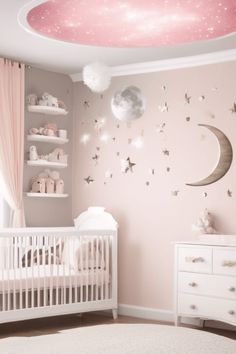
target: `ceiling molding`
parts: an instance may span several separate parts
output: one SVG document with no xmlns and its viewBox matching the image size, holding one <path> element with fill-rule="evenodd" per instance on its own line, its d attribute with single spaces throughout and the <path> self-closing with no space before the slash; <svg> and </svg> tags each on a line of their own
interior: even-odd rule
<svg viewBox="0 0 236 354">
<path fill-rule="evenodd" d="M 175 58 L 156 61 L 147 62 L 130 64 L 127 65 L 115 66 L 111 68 L 112 73 L 112 77 L 123 76 L 155 72 L 172 70 L 177 69 L 194 67 L 206 65 L 214 64 L 236 60 L 236 48 L 231 50 L 221 51 L 211 53 L 192 56 L 182 57 Z M 73 82 L 78 82 L 83 81 L 81 72 L 73 74 L 69 74 Z"/>
</svg>

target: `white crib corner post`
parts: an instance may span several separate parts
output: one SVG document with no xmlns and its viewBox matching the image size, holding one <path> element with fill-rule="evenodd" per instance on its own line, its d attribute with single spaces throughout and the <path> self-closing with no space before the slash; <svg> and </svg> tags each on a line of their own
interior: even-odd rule
<svg viewBox="0 0 236 354">
<path fill-rule="evenodd" d="M 116 318 L 117 320 L 118 314 L 118 288 L 117 284 L 118 280 L 118 263 L 117 259 L 118 243 L 118 235 L 117 231 L 113 234 L 112 251 L 112 304 L 113 302 L 112 311 L 114 321 Z"/>
</svg>

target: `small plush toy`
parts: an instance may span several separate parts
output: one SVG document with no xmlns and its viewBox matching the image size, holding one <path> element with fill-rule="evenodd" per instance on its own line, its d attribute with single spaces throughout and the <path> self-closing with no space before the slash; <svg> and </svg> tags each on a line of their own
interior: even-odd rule
<svg viewBox="0 0 236 354">
<path fill-rule="evenodd" d="M 58 179 L 56 182 L 56 188 L 55 192 L 58 194 L 63 194 L 64 190 L 64 181 L 62 179 Z"/>
<path fill-rule="evenodd" d="M 29 129 L 29 134 L 31 135 L 35 135 L 39 134 L 39 129 L 37 128 L 33 128 L 35 127 Z"/>
<path fill-rule="evenodd" d="M 67 108 L 64 102 L 60 100 L 58 100 L 58 107 L 63 109 L 67 111 Z"/>
<path fill-rule="evenodd" d="M 38 160 L 39 156 L 38 155 L 36 146 L 32 145 L 31 147 L 30 145 L 29 153 L 29 157 L 30 161 L 34 161 Z"/>
<path fill-rule="evenodd" d="M 29 94 L 26 99 L 27 104 L 30 105 L 37 105 L 38 103 L 38 98 L 36 94 Z"/>
<path fill-rule="evenodd" d="M 39 101 L 39 105 L 44 106 L 54 107 L 58 107 L 58 99 L 55 97 L 46 92 L 42 94 L 42 98 Z"/>
<path fill-rule="evenodd" d="M 216 231 L 213 225 L 213 218 L 212 214 L 207 210 L 209 209 L 205 209 L 200 215 L 196 223 L 192 225 L 192 230 L 204 234 L 215 234 L 216 232 Z"/>
<path fill-rule="evenodd" d="M 46 177 L 46 193 L 54 193 L 55 186 L 55 182 L 52 178 L 48 177 L 47 179 Z"/>
<path fill-rule="evenodd" d="M 40 176 L 36 176 L 32 178 L 32 182 L 31 191 L 33 193 L 45 193 L 45 186 L 46 188 L 45 182 L 45 178 L 39 177 Z"/>
</svg>

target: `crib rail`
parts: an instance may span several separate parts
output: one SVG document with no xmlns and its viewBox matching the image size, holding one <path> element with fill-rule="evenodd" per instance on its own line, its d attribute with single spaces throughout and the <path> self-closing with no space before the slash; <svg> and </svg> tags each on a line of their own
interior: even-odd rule
<svg viewBox="0 0 236 354">
<path fill-rule="evenodd" d="M 63 313 L 80 312 L 99 309 L 117 309 L 116 281 L 117 277 L 116 256 L 117 248 L 116 231 L 112 230 L 86 231 L 80 231 L 73 228 L 29 228 L 25 229 L 5 229 L 0 231 L 0 322 L 21 319 L 54 315 Z"/>
</svg>

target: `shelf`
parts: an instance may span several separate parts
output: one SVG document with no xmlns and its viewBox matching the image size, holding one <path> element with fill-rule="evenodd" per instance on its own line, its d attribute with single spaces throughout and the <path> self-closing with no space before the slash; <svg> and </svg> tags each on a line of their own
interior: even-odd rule
<svg viewBox="0 0 236 354">
<path fill-rule="evenodd" d="M 28 166 L 39 167 L 37 166 L 44 167 L 48 167 L 61 168 L 65 168 L 69 166 L 65 163 L 53 162 L 42 160 L 38 160 L 34 161 L 28 160 L 27 163 Z"/>
<path fill-rule="evenodd" d="M 45 142 L 57 144 L 63 144 L 68 143 L 69 140 L 67 139 L 62 138 L 58 137 L 51 136 L 39 135 L 28 135 L 27 138 L 28 141 L 43 142 Z"/>
<path fill-rule="evenodd" d="M 48 193 L 35 193 L 29 192 L 25 194 L 27 195 L 25 196 L 29 197 L 46 198 L 64 198 L 68 197 L 68 194 L 64 194 Z"/>
<path fill-rule="evenodd" d="M 67 115 L 68 113 L 65 109 L 61 108 L 47 106 L 33 105 L 28 105 L 27 108 L 29 112 L 39 113 L 53 115 Z"/>
</svg>

